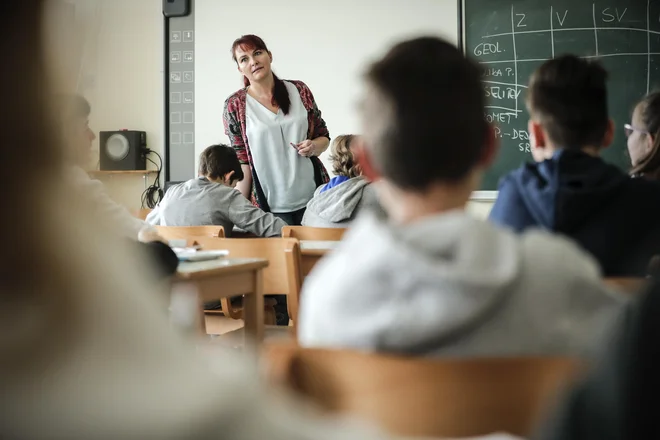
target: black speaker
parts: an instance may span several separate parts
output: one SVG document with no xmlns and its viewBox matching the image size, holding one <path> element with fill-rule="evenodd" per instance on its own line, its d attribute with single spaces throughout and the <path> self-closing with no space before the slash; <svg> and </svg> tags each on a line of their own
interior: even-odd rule
<svg viewBox="0 0 660 440">
<path fill-rule="evenodd" d="M 121 130 L 117 131 L 101 131 L 99 136 L 100 154 L 100 170 L 146 170 L 146 132 L 142 131 L 128 130 Z"/>
</svg>

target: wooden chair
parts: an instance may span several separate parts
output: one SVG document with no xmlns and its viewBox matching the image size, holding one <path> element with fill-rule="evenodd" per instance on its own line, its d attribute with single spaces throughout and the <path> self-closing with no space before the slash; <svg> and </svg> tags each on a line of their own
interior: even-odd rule
<svg viewBox="0 0 660 440">
<path fill-rule="evenodd" d="M 632 277 L 628 278 L 604 278 L 603 282 L 607 286 L 614 290 L 618 291 L 625 294 L 637 294 L 643 291 L 648 284 L 648 279 L 644 278 L 636 278 Z"/>
<path fill-rule="evenodd" d="M 204 237 L 195 240 L 205 249 L 225 249 L 229 251 L 230 258 L 263 258 L 269 260 L 269 266 L 263 270 L 263 292 L 268 295 L 277 294 L 286 294 L 289 316 L 296 323 L 297 319 L 299 298 L 302 282 L 300 263 L 301 259 L 299 243 L 297 239 L 289 238 L 252 238 L 238 239 L 234 238 L 224 239 L 216 239 Z M 226 307 L 223 302 L 222 307 Z"/>
<path fill-rule="evenodd" d="M 302 226 L 286 226 L 282 228 L 282 236 L 285 237 L 297 238 L 298 240 L 331 241 L 339 241 L 343 238 L 346 228 L 325 228 Z"/>
<path fill-rule="evenodd" d="M 361 418 L 379 425 L 394 435 L 410 437 L 467 437 L 503 432 L 525 437 L 530 435 L 547 405 L 565 383 L 579 371 L 579 361 L 567 358 L 492 358 L 486 359 L 464 358 L 442 359 L 408 358 L 337 350 L 305 349 L 289 344 L 270 344 L 265 346 L 264 357 L 270 379 L 279 382 L 317 404 L 322 410 Z"/>
<path fill-rule="evenodd" d="M 132 211 L 133 216 L 142 220 L 146 220 L 147 215 L 153 210 L 149 208 L 142 208 L 144 209 L 140 209 Z"/>
<path fill-rule="evenodd" d="M 162 237 L 167 240 L 186 240 L 188 247 L 200 238 L 205 237 L 210 237 L 221 238 L 225 237 L 224 229 L 222 226 L 210 225 L 204 226 L 156 226 L 155 228 Z"/>
</svg>

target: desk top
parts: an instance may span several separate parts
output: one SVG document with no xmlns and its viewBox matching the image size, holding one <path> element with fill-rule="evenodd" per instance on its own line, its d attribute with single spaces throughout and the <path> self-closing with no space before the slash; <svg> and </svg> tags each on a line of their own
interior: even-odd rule
<svg viewBox="0 0 660 440">
<path fill-rule="evenodd" d="M 340 241 L 328 241 L 306 240 L 300 240 L 300 246 L 302 255 L 319 255 L 321 256 L 334 249 L 339 245 Z"/>
<path fill-rule="evenodd" d="M 259 258 L 228 258 L 224 257 L 218 259 L 194 262 L 180 262 L 175 279 L 180 280 L 189 280 L 202 278 L 219 275 L 226 275 L 266 268 L 268 265 L 268 260 Z"/>
</svg>

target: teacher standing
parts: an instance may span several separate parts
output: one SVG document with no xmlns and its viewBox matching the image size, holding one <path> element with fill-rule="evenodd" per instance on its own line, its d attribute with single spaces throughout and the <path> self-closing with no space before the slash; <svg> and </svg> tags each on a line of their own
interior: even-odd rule
<svg viewBox="0 0 660 440">
<path fill-rule="evenodd" d="M 328 181 L 328 174 L 318 156 L 327 149 L 330 138 L 328 130 L 309 88 L 301 81 L 281 80 L 271 71 L 272 55 L 261 38 L 254 35 L 243 35 L 232 44 L 232 56 L 244 80 L 245 87 L 232 94 L 225 102 L 223 117 L 225 131 L 238 155 L 245 177 L 237 186 L 241 193 L 264 211 L 269 211 L 291 225 L 300 225 L 307 204 L 312 197 L 316 188 Z"/>
</svg>

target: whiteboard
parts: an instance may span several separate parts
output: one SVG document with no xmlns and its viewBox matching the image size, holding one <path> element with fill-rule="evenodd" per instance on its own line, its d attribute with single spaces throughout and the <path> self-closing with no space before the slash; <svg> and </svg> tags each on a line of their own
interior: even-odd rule
<svg viewBox="0 0 660 440">
<path fill-rule="evenodd" d="M 310 87 L 333 138 L 341 134 L 359 133 L 360 129 L 356 113 L 356 107 L 363 86 L 361 77 L 370 62 L 383 55 L 392 44 L 407 38 L 423 35 L 435 35 L 458 44 L 457 0 L 334 0 L 330 1 L 306 0 L 284 0 L 277 2 L 266 0 L 254 0 L 248 3 L 211 0 L 195 0 L 195 161 L 204 148 L 218 142 L 229 143 L 223 129 L 222 112 L 225 99 L 242 87 L 242 79 L 230 55 L 232 41 L 244 34 L 255 34 L 263 38 L 273 55 L 273 70 L 280 78 L 302 80 Z M 322 158 L 329 170 L 327 151 Z"/>
</svg>

